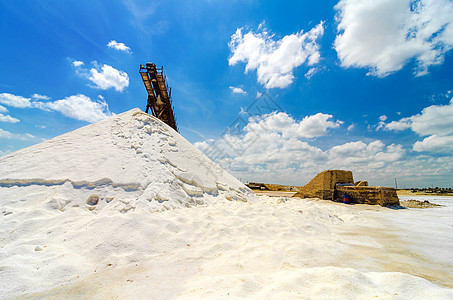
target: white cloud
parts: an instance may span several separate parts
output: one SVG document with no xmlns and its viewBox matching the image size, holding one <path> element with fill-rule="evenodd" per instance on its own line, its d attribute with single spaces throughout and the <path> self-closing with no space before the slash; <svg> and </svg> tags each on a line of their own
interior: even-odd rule
<svg viewBox="0 0 453 300">
<path fill-rule="evenodd" d="M 131 53 L 131 49 L 123 43 L 118 43 L 117 41 L 113 40 L 111 40 L 107 45 L 108 47 L 121 51 L 128 53 Z"/>
<path fill-rule="evenodd" d="M 401 131 L 407 129 L 411 128 L 411 125 L 410 118 L 404 118 L 399 121 L 393 121 L 389 123 L 385 124 L 385 126 L 380 128 L 384 128 L 387 130 Z"/>
<path fill-rule="evenodd" d="M 417 141 L 412 148 L 416 151 L 445 152 L 453 152 L 453 98 L 448 105 L 434 105 L 424 108 L 421 113 L 415 115 L 410 117 L 404 118 L 398 121 L 393 121 L 385 125 L 384 129 L 389 130 L 400 131 L 406 129 L 410 129 L 422 137 L 427 136 L 423 141 Z"/>
<path fill-rule="evenodd" d="M 81 94 L 70 96 L 60 100 L 46 102 L 36 101 L 30 101 L 30 98 L 4 93 L 0 95 L 0 103 L 19 108 L 36 108 L 47 111 L 57 111 L 68 117 L 89 122 L 97 122 L 112 115 L 108 108 L 107 103 L 102 99 L 98 101 L 93 101 L 88 97 Z M 0 113 L 0 121 L 14 123 L 19 122 L 18 119 Z M 50 97 L 38 95 L 38 98 L 34 93 L 33 98 L 49 99 Z"/>
<path fill-rule="evenodd" d="M 329 129 L 338 128 L 343 122 L 339 120 L 333 121 L 329 120 L 333 118 L 333 116 L 328 114 L 318 113 L 314 115 L 304 117 L 301 121 L 297 121 L 287 114 L 283 112 L 276 112 L 261 116 L 257 116 L 249 118 L 249 123 L 244 127 L 244 131 L 248 133 L 259 134 L 267 132 L 276 132 L 283 135 L 284 137 L 305 138 L 312 138 L 326 135 L 328 130 Z"/>
<path fill-rule="evenodd" d="M 349 132 L 355 129 L 356 125 L 354 124 L 352 124 L 348 126 L 347 129 Z"/>
<path fill-rule="evenodd" d="M 23 134 L 15 134 L 8 131 L 4 130 L 0 128 L 0 139 L 11 139 L 24 140 L 28 140 L 35 139 L 36 137 L 32 135 L 27 133 Z"/>
<path fill-rule="evenodd" d="M 386 129 L 391 130 L 400 130 L 408 128 L 412 129 L 416 133 L 421 136 L 434 135 L 436 134 L 442 136 L 453 135 L 453 98 L 448 105 L 434 105 L 424 108 L 421 113 L 407 118 L 404 118 L 399 121 L 394 121 L 386 125 Z"/>
<path fill-rule="evenodd" d="M 424 151 L 440 153 L 453 153 L 453 135 L 447 136 L 440 136 L 435 134 L 427 137 L 421 141 L 417 141 L 413 146 L 413 149 L 418 152 L 424 152 Z"/>
<path fill-rule="evenodd" d="M 451 50 L 453 46 L 453 2 L 448 0 L 376 0 L 372 1 L 354 0 L 342 0 L 334 7 L 338 10 L 337 17 L 339 33 L 336 38 L 334 45 L 343 67 L 349 67 L 370 68 L 369 74 L 382 77 L 401 69 L 413 59 L 416 61 L 417 66 L 415 71 L 416 75 L 423 75 L 427 73 L 430 66 L 442 64 L 444 59 L 445 53 Z"/>
<path fill-rule="evenodd" d="M 37 94 L 36 93 L 32 95 L 31 98 L 35 100 L 50 100 L 50 97 L 46 96 L 47 95 L 43 95 Z"/>
<path fill-rule="evenodd" d="M 0 122 L 15 123 L 20 122 L 20 120 L 16 118 L 12 117 L 8 115 L 4 115 L 0 113 Z"/>
<path fill-rule="evenodd" d="M 5 138 L 9 139 L 14 135 L 8 131 L 4 130 L 0 128 L 0 138 Z"/>
<path fill-rule="evenodd" d="M 371 168 L 378 168 L 382 166 L 387 162 L 396 161 L 401 158 L 404 153 L 402 146 L 393 144 L 387 147 L 380 141 L 374 141 L 368 144 L 362 141 L 350 142 L 342 145 L 336 146 L 328 150 L 330 164 L 338 166 L 340 168 L 353 168 L 357 165 L 361 167 L 369 166 Z"/>
<path fill-rule="evenodd" d="M 84 65 L 84 62 L 75 60 L 75 61 L 72 62 L 73 66 L 77 68 L 78 67 L 80 67 Z"/>
<path fill-rule="evenodd" d="M 379 129 L 385 128 L 386 124 L 385 121 L 386 121 L 388 117 L 385 115 L 383 115 L 379 117 L 380 122 L 378 124 L 376 128 L 376 131 L 381 130 Z"/>
<path fill-rule="evenodd" d="M 223 139 L 200 142 L 195 144 L 199 149 L 209 154 L 213 143 L 217 147 L 224 150 L 226 155 L 217 159 L 220 163 L 238 177 L 259 181 L 303 185 L 319 172 L 328 169 L 343 169 L 352 170 L 360 176 L 376 175 L 378 169 L 384 173 L 391 172 L 391 165 L 401 160 L 405 153 L 401 145 L 394 144 L 387 146 L 380 141 L 366 143 L 362 141 L 345 143 L 323 150 L 304 139 L 316 136 L 326 135 L 328 129 L 340 127 L 340 121 L 330 121 L 332 116 L 320 113 L 306 117 L 301 121 L 296 121 L 285 113 L 274 113 L 265 116 L 250 118 L 240 135 L 225 135 Z M 314 131 L 315 127 L 321 127 L 322 129 Z"/>
<path fill-rule="evenodd" d="M 90 69 L 90 76 L 87 78 L 95 84 L 95 87 L 104 90 L 111 88 L 113 88 L 117 91 L 122 92 L 129 84 L 129 78 L 127 73 L 116 69 L 111 66 L 104 64 L 101 68 L 100 72 L 95 68 Z"/>
<path fill-rule="evenodd" d="M 323 22 L 322 22 L 306 33 L 302 31 L 286 36 L 279 40 L 274 40 L 274 35 L 265 30 L 260 26 L 257 32 L 250 31 L 244 34 L 244 28 L 240 28 L 233 34 L 229 43 L 229 47 L 232 54 L 229 60 L 229 65 L 234 65 L 240 62 L 246 63 L 245 73 L 251 70 L 256 70 L 258 82 L 262 84 L 267 88 L 284 88 L 290 85 L 294 79 L 293 70 L 305 63 L 309 66 L 313 66 L 319 62 L 320 58 L 319 50 L 320 46 L 316 41 L 324 34 Z"/>
<path fill-rule="evenodd" d="M 1 93 L 0 96 L 0 103 L 1 103 L 8 106 L 19 108 L 23 108 L 30 107 L 31 105 L 30 98 L 26 98 L 21 96 L 17 96 L 12 94 L 6 93 Z"/>
<path fill-rule="evenodd" d="M 312 78 L 319 70 L 320 69 L 314 68 L 310 68 L 308 72 L 304 75 L 308 80 Z"/>
<path fill-rule="evenodd" d="M 231 89 L 233 93 L 246 95 L 248 93 L 242 89 L 243 88 L 230 86 L 229 88 Z"/>
<path fill-rule="evenodd" d="M 4 113 L 8 112 L 7 108 L 5 108 L 5 107 L 0 105 L 0 113 Z"/>
<path fill-rule="evenodd" d="M 110 65 L 104 64 L 100 67 L 95 60 L 92 64 L 95 66 L 89 70 L 83 67 L 84 63 L 80 61 L 74 61 L 73 64 L 75 68 L 76 74 L 84 78 L 88 79 L 96 85 L 89 87 L 105 90 L 113 88 L 117 91 L 122 92 L 125 88 L 129 86 L 129 77 L 127 73 L 123 71 L 116 69 Z"/>
<path fill-rule="evenodd" d="M 55 111 L 57 111 L 68 117 L 73 118 L 79 120 L 90 122 L 96 122 L 106 118 L 113 114 L 109 112 L 107 103 L 104 101 L 93 101 L 88 97 L 81 94 L 70 96 L 63 99 L 52 102 L 45 103 L 45 107 Z"/>
<path fill-rule="evenodd" d="M 251 181 L 299 185 L 304 185 L 320 172 L 329 169 L 340 169 L 353 171 L 355 180 L 368 180 L 371 185 L 393 186 L 395 177 L 397 177 L 399 186 L 425 186 L 431 178 L 441 185 L 449 186 L 453 173 L 453 156 L 434 157 L 426 155 L 406 155 L 406 151 L 401 145 L 395 144 L 386 145 L 381 141 L 348 141 L 322 149 L 315 145 L 312 140 L 306 140 L 306 134 L 299 136 L 294 135 L 294 124 L 302 123 L 282 113 L 275 113 L 257 118 L 251 118 L 242 131 L 234 135 L 227 135 L 219 139 L 195 143 L 196 147 L 208 154 L 216 153 L 214 159 L 236 176 Z M 449 145 L 449 140 L 437 140 L 438 143 L 444 142 Z M 307 120 L 318 114 L 304 118 Z"/>
<path fill-rule="evenodd" d="M 329 120 L 334 117 L 331 115 L 320 113 L 310 116 L 305 117 L 302 121 L 292 127 L 296 136 L 302 136 L 310 138 L 313 137 L 322 136 L 326 134 L 328 129 L 333 128 L 338 128 L 344 122 L 339 120 L 333 121 L 335 122 Z"/>
</svg>

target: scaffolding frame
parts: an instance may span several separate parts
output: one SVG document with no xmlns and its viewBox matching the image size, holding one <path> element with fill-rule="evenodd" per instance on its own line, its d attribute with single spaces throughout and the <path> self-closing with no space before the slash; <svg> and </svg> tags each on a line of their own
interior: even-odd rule
<svg viewBox="0 0 453 300">
<path fill-rule="evenodd" d="M 154 63 L 148 63 L 145 65 L 140 65 L 140 69 L 139 71 L 148 94 L 146 113 L 148 113 L 151 109 L 151 114 L 164 122 L 175 130 L 178 131 L 177 125 L 173 110 L 171 95 L 171 88 L 168 87 L 166 78 L 163 67 L 159 68 L 158 69 Z"/>
</svg>

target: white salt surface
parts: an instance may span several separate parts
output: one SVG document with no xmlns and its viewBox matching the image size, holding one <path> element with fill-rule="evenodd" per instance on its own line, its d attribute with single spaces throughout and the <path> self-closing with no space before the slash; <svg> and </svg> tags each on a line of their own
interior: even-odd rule
<svg viewBox="0 0 453 300">
<path fill-rule="evenodd" d="M 136 109 L 9 155 L 0 158 L 0 298 L 91 298 L 96 299 L 247 298 L 263 299 L 320 298 L 368 299 L 374 297 L 404 299 L 453 299 L 451 274 L 452 262 L 448 259 L 433 258 L 430 252 L 442 244 L 441 256 L 452 248 L 451 230 L 453 223 L 447 207 L 425 210 L 398 210 L 362 205 L 349 206 L 326 201 L 262 197 L 254 197 L 247 188 L 212 162 L 166 125 Z M 429 225 L 413 230 L 421 220 Z M 445 217 L 438 227 L 434 220 L 440 216 Z"/>
</svg>

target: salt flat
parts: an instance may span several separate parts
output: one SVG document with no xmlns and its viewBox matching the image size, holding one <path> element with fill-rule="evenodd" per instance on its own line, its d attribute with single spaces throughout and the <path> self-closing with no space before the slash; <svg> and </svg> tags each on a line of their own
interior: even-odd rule
<svg viewBox="0 0 453 300">
<path fill-rule="evenodd" d="M 257 197 L 237 180 L 208 159 L 168 126 L 138 110 L 133 110 L 37 145 L 0 158 L 0 298 L 119 298 L 123 299 L 216 298 L 322 298 L 367 299 L 372 297 L 411 299 L 453 299 L 452 261 L 453 245 L 451 237 L 452 207 L 446 199 L 447 206 L 430 209 L 392 209 L 363 205 L 348 205 L 312 199 Z"/>
</svg>

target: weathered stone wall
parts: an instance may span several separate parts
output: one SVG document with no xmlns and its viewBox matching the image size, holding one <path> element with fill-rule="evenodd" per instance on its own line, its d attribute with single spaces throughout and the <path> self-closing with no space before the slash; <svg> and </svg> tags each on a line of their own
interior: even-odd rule
<svg viewBox="0 0 453 300">
<path fill-rule="evenodd" d="M 351 171 L 337 170 L 328 170 L 320 173 L 316 176 L 306 185 L 298 190 L 294 197 L 309 198 L 318 198 L 328 200 L 334 200 L 343 197 L 344 194 L 349 195 L 352 203 L 369 204 L 387 206 L 400 204 L 395 188 L 379 187 L 369 187 L 367 181 L 359 181 L 355 183 L 355 186 L 336 186 L 337 183 L 354 183 L 353 179 L 353 175 Z"/>
<path fill-rule="evenodd" d="M 344 195 L 350 196 L 351 203 L 355 203 L 386 206 L 399 205 L 399 200 L 397 194 L 396 189 L 387 187 L 381 187 L 359 186 L 343 186 L 341 187 L 337 187 L 335 194 L 336 197 L 340 198 Z"/>
<path fill-rule="evenodd" d="M 327 170 L 320 173 L 311 180 L 308 184 L 301 188 L 299 190 L 294 196 L 304 198 L 315 198 L 328 199 L 333 200 L 334 195 L 335 183 L 353 183 L 353 175 L 351 171 L 337 170 Z"/>
</svg>

